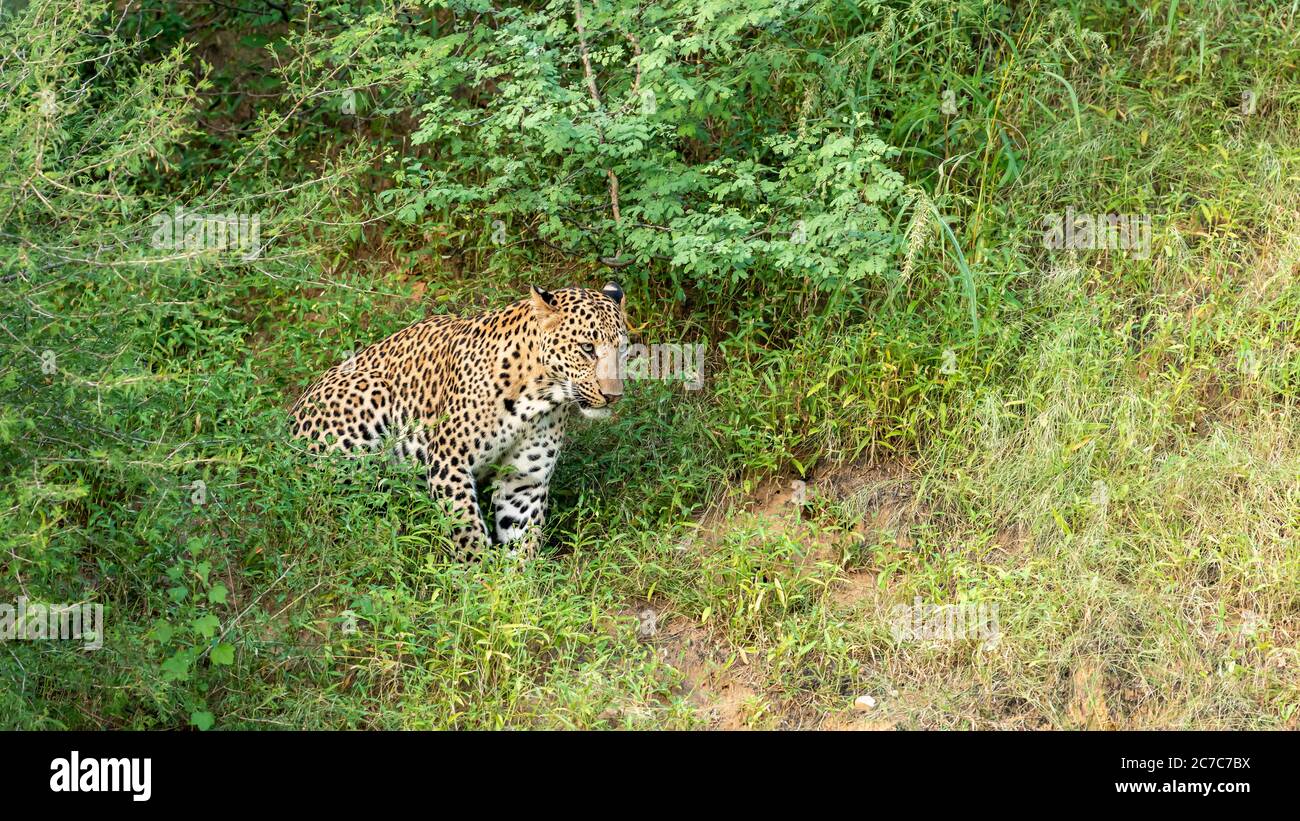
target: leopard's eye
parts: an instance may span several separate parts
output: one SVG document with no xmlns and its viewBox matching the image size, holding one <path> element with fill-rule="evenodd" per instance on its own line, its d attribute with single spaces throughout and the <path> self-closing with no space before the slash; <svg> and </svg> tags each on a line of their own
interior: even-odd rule
<svg viewBox="0 0 1300 821">
<path fill-rule="evenodd" d="M 594 345 L 591 343 L 583 343 L 581 347 L 583 351 L 589 355 L 594 355 L 596 350 Z"/>
</svg>

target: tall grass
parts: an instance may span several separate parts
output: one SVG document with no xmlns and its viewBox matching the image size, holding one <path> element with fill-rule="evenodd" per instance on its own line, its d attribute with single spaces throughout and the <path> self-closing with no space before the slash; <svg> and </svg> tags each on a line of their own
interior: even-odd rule
<svg viewBox="0 0 1300 821">
<path fill-rule="evenodd" d="M 1200 0 L 1142 10 L 1109 1 L 1054 7 L 937 0 L 899 4 L 786 3 L 689 15 L 673 4 L 648 23 L 620 4 L 592 5 L 588 24 L 605 102 L 631 94 L 634 26 L 661 27 L 637 40 L 658 108 L 593 110 L 564 4 L 523 4 L 472 27 L 458 7 L 407 20 L 379 3 L 371 16 L 324 4 L 325 25 L 275 25 L 245 13 L 44 2 L 4 30 L 0 247 L 6 306 L 0 414 L 0 600 L 95 601 L 106 605 L 105 650 L 12 641 L 0 653 L 0 727 L 515 727 L 1283 727 L 1295 725 L 1300 458 L 1296 445 L 1300 294 L 1296 284 L 1297 44 L 1292 6 Z M 389 468 L 308 461 L 282 438 L 284 409 L 315 373 L 429 312 L 473 311 L 513 300 L 526 284 L 593 283 L 610 275 L 600 256 L 620 264 L 639 340 L 709 342 L 705 391 L 652 381 L 634 383 L 614 422 L 579 426 L 557 470 L 544 557 L 525 566 L 502 557 L 460 566 L 444 550 L 446 523 L 415 477 Z M 202 255 L 159 262 L 149 244 L 150 217 L 175 205 L 263 213 L 267 252 L 250 262 Z M 1066 210 L 1151 216 L 1152 254 L 1044 248 L 1042 218 Z M 1002 635 L 996 643 L 901 640 L 891 633 L 891 607 L 914 602 L 997 604 Z M 626 224 L 612 220 L 606 167 L 617 169 Z M 871 714 L 851 710 L 862 693 L 877 699 Z M 493 218 L 507 225 L 508 243 L 493 244 Z M 793 241 L 798 218 L 814 243 Z"/>
</svg>

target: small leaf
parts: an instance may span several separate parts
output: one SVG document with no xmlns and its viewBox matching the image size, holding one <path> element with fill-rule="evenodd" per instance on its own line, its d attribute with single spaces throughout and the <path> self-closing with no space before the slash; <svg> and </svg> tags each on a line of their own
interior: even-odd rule
<svg viewBox="0 0 1300 821">
<path fill-rule="evenodd" d="M 212 651 L 210 656 L 211 660 L 214 665 L 229 665 L 233 663 L 234 657 L 234 648 L 231 644 L 223 642 L 218 644 Z"/>
<path fill-rule="evenodd" d="M 191 661 L 189 651 L 179 651 L 161 664 L 163 681 L 187 681 L 189 677 L 189 670 Z"/>
<path fill-rule="evenodd" d="M 190 716 L 190 723 L 201 731 L 205 731 L 211 728 L 215 721 L 214 715 L 210 712 L 206 711 L 193 711 Z"/>
<path fill-rule="evenodd" d="M 174 628 L 170 623 L 158 618 L 155 622 L 149 634 L 149 637 L 161 643 L 165 644 L 170 642 L 174 633 Z"/>
<path fill-rule="evenodd" d="M 218 618 L 211 614 L 207 614 L 191 622 L 191 627 L 205 639 L 210 639 L 215 633 L 216 629 L 220 626 L 220 622 Z"/>
</svg>

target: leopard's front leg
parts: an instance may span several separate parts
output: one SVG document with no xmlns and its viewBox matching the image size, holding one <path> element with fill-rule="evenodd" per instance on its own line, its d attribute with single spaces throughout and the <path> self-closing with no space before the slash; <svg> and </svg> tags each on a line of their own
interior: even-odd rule
<svg viewBox="0 0 1300 821">
<path fill-rule="evenodd" d="M 460 519 L 452 533 L 457 559 L 463 561 L 475 557 L 490 545 L 490 538 L 482 518 L 475 481 L 471 469 L 464 459 L 455 454 L 432 452 L 426 459 L 426 478 L 431 495 L 448 501 L 452 510 Z"/>
<path fill-rule="evenodd" d="M 563 413 L 559 410 L 542 419 L 528 437 L 520 441 L 502 463 L 499 482 L 493 496 L 494 518 L 498 543 L 511 546 L 526 555 L 532 555 L 540 544 L 540 531 L 544 524 L 550 481 L 561 448 L 563 433 Z"/>
</svg>

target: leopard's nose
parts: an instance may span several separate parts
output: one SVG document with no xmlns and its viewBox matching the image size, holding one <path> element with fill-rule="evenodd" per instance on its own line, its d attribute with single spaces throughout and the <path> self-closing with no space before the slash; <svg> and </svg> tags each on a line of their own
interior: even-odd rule
<svg viewBox="0 0 1300 821">
<path fill-rule="evenodd" d="M 607 405 L 614 403 L 623 393 L 623 380 L 619 378 L 603 378 L 598 380 L 597 388 Z"/>
</svg>

